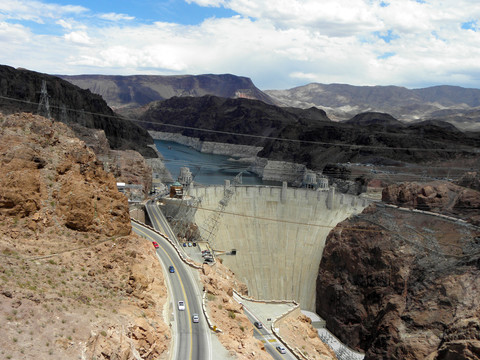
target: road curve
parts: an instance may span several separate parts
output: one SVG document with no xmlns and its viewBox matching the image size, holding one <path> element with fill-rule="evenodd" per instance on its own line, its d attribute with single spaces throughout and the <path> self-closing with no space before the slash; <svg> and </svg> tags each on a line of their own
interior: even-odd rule
<svg viewBox="0 0 480 360">
<path fill-rule="evenodd" d="M 179 360 L 209 360 L 211 352 L 209 337 L 209 330 L 202 312 L 201 296 L 197 287 L 193 280 L 190 270 L 181 260 L 175 250 L 167 240 L 155 232 L 139 224 L 132 222 L 134 232 L 141 236 L 158 243 L 159 247 L 156 251 L 162 264 L 170 286 L 169 291 L 172 304 L 172 311 L 176 324 L 175 358 Z M 179 311 L 177 305 L 180 300 L 185 301 L 185 311 Z M 199 323 L 192 323 L 192 317 L 194 313 L 198 314 L 200 319 Z M 171 264 L 175 269 L 175 273 L 170 273 L 168 269 Z"/>
<path fill-rule="evenodd" d="M 297 358 L 293 355 L 292 355 L 288 349 L 286 349 L 286 354 L 281 354 L 277 351 L 276 346 L 283 346 L 277 338 L 268 330 L 264 327 L 259 329 L 254 325 L 254 337 L 263 342 L 266 350 L 275 360 L 294 360 Z M 243 309 L 245 314 L 252 324 L 253 324 L 258 320 L 252 312 L 250 312 L 244 305 Z"/>
</svg>

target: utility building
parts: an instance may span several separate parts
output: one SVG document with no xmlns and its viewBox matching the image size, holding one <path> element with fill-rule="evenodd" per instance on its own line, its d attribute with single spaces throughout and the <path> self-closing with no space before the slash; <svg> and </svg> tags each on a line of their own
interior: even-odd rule
<svg viewBox="0 0 480 360">
<path fill-rule="evenodd" d="M 182 198 L 183 196 L 183 185 L 178 182 L 174 182 L 170 187 L 170 198 Z"/>
</svg>

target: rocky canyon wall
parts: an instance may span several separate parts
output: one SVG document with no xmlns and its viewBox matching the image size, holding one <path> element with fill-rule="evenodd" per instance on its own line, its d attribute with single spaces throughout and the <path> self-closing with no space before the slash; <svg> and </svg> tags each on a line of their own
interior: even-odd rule
<svg viewBox="0 0 480 360">
<path fill-rule="evenodd" d="M 422 213 L 371 205 L 360 215 L 343 221 L 328 235 L 317 279 L 316 300 L 316 312 L 327 320 L 327 327 L 345 343 L 358 350 L 366 353 L 365 359 L 480 359 L 480 264 L 479 229 L 473 226 Z"/>
</svg>

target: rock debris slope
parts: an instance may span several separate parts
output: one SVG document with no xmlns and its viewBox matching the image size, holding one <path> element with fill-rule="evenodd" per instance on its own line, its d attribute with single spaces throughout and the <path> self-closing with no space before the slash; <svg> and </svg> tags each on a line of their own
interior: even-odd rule
<svg viewBox="0 0 480 360">
<path fill-rule="evenodd" d="M 132 234 L 127 200 L 116 188 L 115 178 L 105 171 L 91 150 L 64 125 L 41 117 L 23 113 L 6 116 L 0 114 L 0 330 L 0 359 L 69 359 L 82 358 L 94 359 L 166 359 L 170 345 L 170 331 L 163 318 L 167 294 L 161 267 L 149 242 Z"/>
</svg>

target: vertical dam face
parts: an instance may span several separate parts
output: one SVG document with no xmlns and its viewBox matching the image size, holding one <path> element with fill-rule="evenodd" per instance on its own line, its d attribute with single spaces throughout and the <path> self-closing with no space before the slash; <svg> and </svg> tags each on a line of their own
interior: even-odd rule
<svg viewBox="0 0 480 360">
<path fill-rule="evenodd" d="M 214 239 L 210 245 L 215 250 L 237 250 L 236 256 L 220 255 L 225 265 L 235 272 L 237 277 L 248 285 L 250 296 L 259 299 L 293 299 L 300 303 L 302 309 L 315 311 L 315 286 L 326 237 L 335 225 L 353 214 L 360 213 L 367 205 L 366 200 L 353 196 L 335 193 L 333 189 L 322 191 L 282 187 L 246 186 L 231 187 L 233 192 L 224 210 L 219 217 Z M 228 184 L 224 186 L 190 188 L 189 194 L 200 200 L 199 207 L 195 215 L 195 221 L 199 227 L 203 238 L 209 238 L 206 232 L 207 224 L 219 206 L 219 202 L 224 198 Z"/>
</svg>

